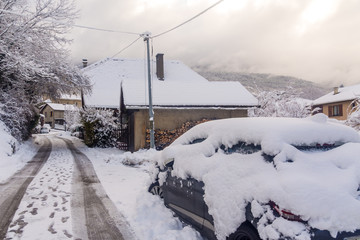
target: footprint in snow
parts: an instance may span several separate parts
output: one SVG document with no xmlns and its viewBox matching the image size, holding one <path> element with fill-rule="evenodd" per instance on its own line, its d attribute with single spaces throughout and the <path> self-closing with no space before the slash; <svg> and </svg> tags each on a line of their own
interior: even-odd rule
<svg viewBox="0 0 360 240">
<path fill-rule="evenodd" d="M 38 214 L 37 210 L 38 212 L 38 208 L 33 208 L 31 212 L 29 212 L 33 215 L 37 215 Z"/>
</svg>

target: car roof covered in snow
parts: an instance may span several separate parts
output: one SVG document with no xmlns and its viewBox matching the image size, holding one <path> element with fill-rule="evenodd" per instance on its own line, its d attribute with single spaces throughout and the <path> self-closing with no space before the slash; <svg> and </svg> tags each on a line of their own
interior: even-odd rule
<svg viewBox="0 0 360 240">
<path fill-rule="evenodd" d="M 329 120 L 327 116 L 323 114 L 318 114 L 304 119 L 294 118 L 234 118 L 210 121 L 196 126 L 191 129 L 173 142 L 170 148 L 179 145 L 186 145 L 197 139 L 207 139 L 202 142 L 204 154 L 212 154 L 206 151 L 212 151 L 217 148 L 222 144 L 226 145 L 230 147 L 238 143 L 239 141 L 251 144 L 261 145 L 263 152 L 274 155 L 280 152 L 284 143 L 296 146 L 310 146 L 314 144 L 333 144 L 351 142 L 360 142 L 360 136 L 356 131 L 351 128 Z"/>
<path fill-rule="evenodd" d="M 235 108 L 255 106 L 258 105 L 258 100 L 238 82 L 211 82 L 206 79 L 179 61 L 164 61 L 164 67 L 165 77 L 164 81 L 158 80 L 155 73 L 152 74 L 153 103 L 154 107 L 170 107 L 168 108 L 183 107 L 218 108 L 224 107 L 227 108 Z M 89 76 L 93 86 L 92 94 L 85 97 L 85 104 L 88 106 L 119 108 L 121 86 L 123 93 L 124 105 L 128 108 L 146 108 L 148 105 L 148 88 L 146 63 L 144 60 L 128 59 L 107 59 L 91 65 L 83 70 L 86 75 Z M 151 64 L 154 69 L 155 65 L 153 60 Z"/>
</svg>

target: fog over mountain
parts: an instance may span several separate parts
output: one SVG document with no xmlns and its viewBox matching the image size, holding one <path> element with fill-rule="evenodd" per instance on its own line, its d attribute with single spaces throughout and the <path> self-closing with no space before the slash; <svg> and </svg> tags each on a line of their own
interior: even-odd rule
<svg viewBox="0 0 360 240">
<path fill-rule="evenodd" d="M 312 100 L 317 98 L 331 91 L 331 88 L 327 88 L 309 81 L 289 76 L 285 76 L 269 74 L 251 73 L 222 72 L 198 71 L 198 73 L 210 81 L 238 81 L 253 94 L 256 95 L 260 92 L 264 91 L 285 90 L 290 88 L 297 91 L 300 97 Z"/>
</svg>

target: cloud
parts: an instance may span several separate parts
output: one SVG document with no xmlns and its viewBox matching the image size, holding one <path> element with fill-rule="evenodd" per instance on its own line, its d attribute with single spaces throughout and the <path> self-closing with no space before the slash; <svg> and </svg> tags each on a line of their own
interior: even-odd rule
<svg viewBox="0 0 360 240">
<path fill-rule="evenodd" d="M 359 83 L 360 75 L 360 33 L 358 29 L 360 22 L 360 16 L 357 11 L 360 7 L 360 2 L 353 0 L 296 0 L 292 1 L 280 0 L 226 0 L 219 5 L 193 21 L 152 41 L 154 54 L 158 52 L 165 53 L 165 58 L 181 60 L 191 67 L 200 67 L 212 70 L 268 73 L 289 75 L 320 83 L 328 83 L 334 85 L 342 83 L 346 85 Z M 78 7 L 81 12 L 81 17 L 76 24 L 141 33 L 147 31 L 157 34 L 169 29 L 192 17 L 215 2 L 214 0 L 129 0 L 125 1 L 111 0 L 104 1 L 88 0 L 77 0 Z M 74 39 L 71 49 L 74 61 L 86 58 L 93 62 L 113 55 L 138 37 L 133 35 L 100 32 L 75 28 L 70 36 Z M 142 39 L 117 57 L 132 58 L 144 58 L 144 44 Z"/>
</svg>

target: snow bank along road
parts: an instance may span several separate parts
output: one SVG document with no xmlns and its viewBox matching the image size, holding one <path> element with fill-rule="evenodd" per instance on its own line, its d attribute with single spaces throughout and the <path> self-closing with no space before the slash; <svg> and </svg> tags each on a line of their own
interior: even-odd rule
<svg viewBox="0 0 360 240">
<path fill-rule="evenodd" d="M 54 136 L 48 135 L 49 138 L 42 136 L 45 140 L 35 157 L 20 171 L 11 178 L 7 183 L 0 185 L 0 239 L 108 239 L 135 239 L 133 232 L 106 194 L 99 180 L 89 159 L 75 148 L 70 140 L 61 139 Z"/>
</svg>

